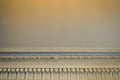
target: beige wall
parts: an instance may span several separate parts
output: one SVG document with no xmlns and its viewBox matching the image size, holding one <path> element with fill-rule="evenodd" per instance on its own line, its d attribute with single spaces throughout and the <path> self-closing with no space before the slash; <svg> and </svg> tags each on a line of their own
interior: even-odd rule
<svg viewBox="0 0 120 80">
<path fill-rule="evenodd" d="M 29 48 L 120 48 L 120 0 L 0 0 L 0 48 Z"/>
</svg>

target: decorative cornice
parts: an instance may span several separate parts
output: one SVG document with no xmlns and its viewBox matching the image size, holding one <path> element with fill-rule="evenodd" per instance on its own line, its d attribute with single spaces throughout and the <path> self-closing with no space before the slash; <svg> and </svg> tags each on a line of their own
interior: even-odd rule
<svg viewBox="0 0 120 80">
<path fill-rule="evenodd" d="M 69 55 L 54 55 L 56 54 L 50 55 L 42 55 L 36 54 L 38 55 L 32 54 L 8 54 L 1 54 L 0 57 L 0 80 L 90 80 L 88 79 L 95 80 L 120 80 L 120 55 L 116 55 L 112 54 L 107 55 L 99 54 L 95 55 L 91 55 L 85 54 L 87 55 L 81 54 L 83 55 L 73 55 L 75 54 Z"/>
<path fill-rule="evenodd" d="M 112 48 L 114 49 L 110 48 L 0 48 L 0 52 L 120 52 L 120 48 Z"/>
</svg>

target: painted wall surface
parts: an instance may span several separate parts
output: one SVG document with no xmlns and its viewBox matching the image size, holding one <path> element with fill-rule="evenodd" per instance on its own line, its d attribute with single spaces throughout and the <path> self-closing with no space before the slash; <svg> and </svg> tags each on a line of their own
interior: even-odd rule
<svg viewBox="0 0 120 80">
<path fill-rule="evenodd" d="M 120 48 L 120 0 L 0 0 L 0 48 Z"/>
</svg>

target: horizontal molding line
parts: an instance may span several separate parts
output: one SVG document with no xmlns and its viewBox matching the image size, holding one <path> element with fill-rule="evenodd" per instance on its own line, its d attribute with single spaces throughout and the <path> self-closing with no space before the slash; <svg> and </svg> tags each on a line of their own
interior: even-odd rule
<svg viewBox="0 0 120 80">
<path fill-rule="evenodd" d="M 30 68 L 32 69 L 28 68 L 11 68 L 13 69 L 7 68 L 9 69 L 4 68 L 2 69 L 0 69 L 0 80 L 104 80 L 102 79 L 107 80 L 120 80 L 120 69 L 116 68 L 101 68 L 103 69 L 99 68 L 85 68 L 81 69 L 77 68 L 57 68 L 59 69 L 55 68 L 57 69 L 51 68 L 40 68 L 42 69 L 38 68 L 39 69 L 33 68 L 34 69 Z"/>
<path fill-rule="evenodd" d="M 0 48 L 0 52 L 120 52 L 120 51 L 119 47 L 118 49 L 116 48 L 111 49 L 113 48 L 109 49 L 111 48 L 106 49 L 108 48 L 100 48 L 96 49 L 98 48 L 94 49 L 96 48 L 89 49 L 85 48 L 87 49 L 83 48 L 85 49 L 79 48 Z"/>
<path fill-rule="evenodd" d="M 77 71 L 84 72 L 120 72 L 120 68 L 0 68 L 0 72 L 63 72 L 61 71 L 66 72 L 70 71 L 73 72 L 79 72 Z"/>
<path fill-rule="evenodd" d="M 50 60 L 57 59 L 62 59 L 60 60 L 65 59 L 120 59 L 120 55 L 19 55 L 21 56 L 17 55 L 0 55 L 0 59 L 52 59 Z"/>
<path fill-rule="evenodd" d="M 13 67 L 20 68 L 120 68 L 120 59 L 112 60 L 113 59 L 109 60 L 105 60 L 107 59 L 101 60 L 103 59 L 99 60 L 95 59 L 93 60 L 62 60 L 64 61 L 56 60 L 41 60 L 37 61 L 31 60 L 23 60 L 25 61 L 21 60 L 3 60 L 3 61 L 1 60 L 0 64 L 0 68 L 9 68 L 7 67 L 11 68 L 15 68 Z"/>
</svg>

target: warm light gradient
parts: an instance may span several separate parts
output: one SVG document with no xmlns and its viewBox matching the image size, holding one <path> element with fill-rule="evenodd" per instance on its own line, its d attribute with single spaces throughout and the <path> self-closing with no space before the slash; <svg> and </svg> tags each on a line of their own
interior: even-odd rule
<svg viewBox="0 0 120 80">
<path fill-rule="evenodd" d="M 0 0 L 0 48 L 120 48 L 120 0 Z"/>
</svg>

